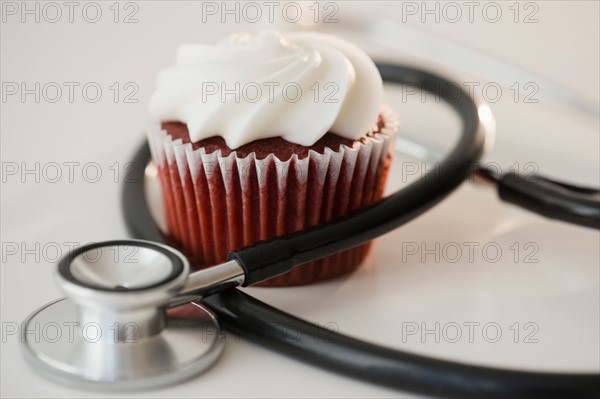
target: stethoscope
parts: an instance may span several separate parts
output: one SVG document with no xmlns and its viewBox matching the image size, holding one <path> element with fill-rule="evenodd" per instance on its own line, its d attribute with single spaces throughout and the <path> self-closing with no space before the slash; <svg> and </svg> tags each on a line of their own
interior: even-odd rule
<svg viewBox="0 0 600 399">
<path fill-rule="evenodd" d="M 448 89 L 452 81 L 420 69 L 390 64 L 377 64 L 385 82 L 414 85 L 423 90 L 435 93 L 451 105 L 462 119 L 462 135 L 445 159 L 418 180 L 364 210 L 337 221 L 266 241 L 232 252 L 225 263 L 191 273 L 188 261 L 179 251 L 167 246 L 148 209 L 142 172 L 150 160 L 148 146 L 142 146 L 133 160 L 139 167 L 138 177 L 125 184 L 123 199 L 124 216 L 131 235 L 140 239 L 102 242 L 77 248 L 58 262 L 57 281 L 67 297 L 53 302 L 33 312 L 26 320 L 22 338 L 25 357 L 36 370 L 50 379 L 76 387 L 115 390 L 148 389 L 175 383 L 198 375 L 218 359 L 224 344 L 221 326 L 262 345 L 282 351 L 309 363 L 371 382 L 399 389 L 446 397 L 528 397 L 596 397 L 600 391 L 600 376 L 596 374 L 565 374 L 516 371 L 475 366 L 406 353 L 368 343 L 333 332 L 289 315 L 232 288 L 249 286 L 288 271 L 301 264 L 351 248 L 392 230 L 424 213 L 456 188 L 469 176 L 496 186 L 501 198 L 549 217 L 593 228 L 600 228 L 600 196 L 598 190 L 579 187 L 539 177 L 525 179 L 514 173 L 501 176 L 476 165 L 486 147 L 486 137 L 494 126 L 489 108 L 462 90 L 460 96 Z M 25 333 L 37 323 L 54 323 L 70 331 L 56 340 L 34 340 Z M 167 308 L 187 303 L 194 305 L 186 316 L 167 317 Z M 315 328 L 322 339 L 314 340 Z"/>
</svg>

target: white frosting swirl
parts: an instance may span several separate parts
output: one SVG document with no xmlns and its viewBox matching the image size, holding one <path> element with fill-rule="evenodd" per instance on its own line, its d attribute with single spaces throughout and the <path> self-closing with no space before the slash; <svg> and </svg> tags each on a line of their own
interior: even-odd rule
<svg viewBox="0 0 600 399">
<path fill-rule="evenodd" d="M 150 117 L 156 121 L 177 121 L 187 124 L 192 142 L 217 135 L 223 137 L 229 147 L 234 149 L 258 139 L 280 136 L 288 141 L 305 146 L 313 145 L 328 131 L 353 140 L 358 139 L 375 125 L 382 101 L 383 90 L 381 77 L 371 58 L 355 45 L 330 35 L 312 32 L 279 34 L 268 30 L 255 35 L 235 34 L 215 46 L 199 45 L 183 45 L 178 49 L 176 65 L 160 71 L 156 90 L 149 101 Z"/>
</svg>

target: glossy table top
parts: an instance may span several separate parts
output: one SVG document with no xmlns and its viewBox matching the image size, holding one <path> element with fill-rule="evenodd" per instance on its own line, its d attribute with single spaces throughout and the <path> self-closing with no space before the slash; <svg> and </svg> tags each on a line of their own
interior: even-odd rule
<svg viewBox="0 0 600 399">
<path fill-rule="evenodd" d="M 311 17 L 294 24 L 280 21 L 252 23 L 212 18 L 199 2 L 136 2 L 121 6 L 117 24 L 111 3 L 99 3 L 103 17 L 95 24 L 82 17 L 85 2 L 73 12 L 74 23 L 68 23 L 68 9 L 62 8 L 62 20 L 50 24 L 54 12 L 40 4 L 40 23 L 29 16 L 22 23 L 20 10 L 4 9 L 1 33 L 3 98 L 0 119 L 2 170 L 1 214 L 2 256 L 1 279 L 1 392 L 3 397 L 114 397 L 118 395 L 70 389 L 42 379 L 30 369 L 19 352 L 19 325 L 32 310 L 62 295 L 53 281 L 54 262 L 72 246 L 127 236 L 120 209 L 120 192 L 132 154 L 144 138 L 147 100 L 153 89 L 156 72 L 173 62 L 176 45 L 187 42 L 211 43 L 229 32 L 253 29 L 297 29 L 311 27 Z M 428 214 L 377 240 L 366 263 L 354 274 L 310 287 L 245 289 L 249 293 L 292 314 L 360 338 L 417 353 L 473 363 L 533 370 L 597 372 L 600 368 L 600 287 L 599 278 L 600 236 L 598 231 L 552 222 L 500 202 L 489 188 L 466 184 Z M 452 24 L 441 2 L 439 23 L 431 15 L 421 22 L 421 10 L 406 9 L 408 2 L 354 2 L 338 3 L 338 24 L 319 24 L 318 28 L 341 31 L 345 19 L 381 16 L 393 17 L 406 25 L 492 55 L 566 87 L 589 101 L 598 104 L 598 3 L 534 2 L 539 9 L 520 9 L 517 24 L 509 3 L 501 3 L 502 18 L 491 24 L 475 9 L 473 24 L 464 18 Z M 596 186 L 600 184 L 599 117 L 539 102 L 526 102 L 523 94 L 535 96 L 535 81 L 515 81 L 522 94 L 504 87 L 499 98 L 479 92 L 497 101 L 490 104 L 497 121 L 496 142 L 483 161 Z M 228 332 L 223 359 L 203 376 L 170 388 L 130 395 L 138 397 L 414 397 L 409 393 L 399 393 L 318 369 L 247 342 Z M 457 129 L 455 116 L 434 101 L 408 96 L 398 87 L 386 86 L 386 102 L 398 112 L 402 121 L 401 134 L 442 148 L 453 140 Z M 422 162 L 397 153 L 388 189 L 401 188 L 427 167 Z M 385 48 L 346 30 L 346 35 L 380 59 L 419 63 L 424 59 Z M 476 80 L 467 72 L 453 71 L 459 84 L 494 82 L 494 76 Z M 35 93 L 7 95 L 22 84 Z M 533 12 L 539 22 L 526 24 L 522 20 Z M 438 65 L 426 64 L 439 71 L 447 57 L 441 55 Z M 56 86 L 62 89 L 62 97 L 54 103 Z M 97 87 L 102 89 L 97 102 L 93 102 Z M 123 24 L 128 15 L 138 22 Z M 51 332 L 40 329 L 40 339 Z"/>
</svg>

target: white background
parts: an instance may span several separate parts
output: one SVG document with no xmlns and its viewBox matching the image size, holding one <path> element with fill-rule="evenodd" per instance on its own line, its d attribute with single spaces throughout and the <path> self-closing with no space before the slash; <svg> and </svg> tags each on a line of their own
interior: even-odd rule
<svg viewBox="0 0 600 399">
<path fill-rule="evenodd" d="M 17 336 L 3 334 L 7 325 L 20 322 L 35 308 L 61 295 L 53 282 L 53 259 L 71 244 L 127 237 L 120 209 L 120 190 L 124 165 L 144 138 L 147 102 L 158 70 L 173 63 L 176 46 L 186 42 L 212 43 L 227 34 L 238 30 L 327 28 L 334 31 L 353 18 L 389 17 L 409 26 L 489 54 L 563 85 L 595 105 L 599 100 L 599 7 L 597 2 L 537 1 L 536 23 L 523 24 L 524 3 L 517 23 L 510 2 L 497 2 L 504 13 L 497 23 L 488 22 L 479 9 L 470 23 L 466 15 L 455 24 L 431 15 L 405 15 L 406 2 L 339 2 L 338 24 L 315 27 L 307 3 L 301 23 L 286 23 L 276 11 L 275 22 L 236 23 L 230 15 L 223 25 L 218 14 L 203 21 L 201 2 L 134 2 L 135 6 L 121 5 L 117 24 L 112 2 L 98 2 L 103 14 L 97 23 L 86 22 L 81 13 L 87 2 L 80 2 L 69 23 L 67 7 L 61 6 L 62 18 L 54 24 L 47 21 L 56 15 L 48 7 L 37 23 L 34 15 L 12 14 L 3 1 L 1 32 L 1 77 L 4 97 L 6 84 L 42 85 L 53 82 L 63 86 L 63 97 L 57 103 L 14 95 L 2 99 L 0 120 L 2 169 L 1 218 L 2 263 L 1 274 L 1 316 L 3 331 L 1 350 L 1 393 L 3 397 L 99 397 L 104 395 L 68 389 L 41 379 L 23 362 Z M 479 364 L 554 371 L 599 371 L 599 232 L 549 221 L 500 203 L 488 189 L 465 185 L 443 203 L 423 217 L 377 240 L 370 257 L 356 274 L 309 287 L 278 289 L 247 289 L 251 294 L 304 319 L 338 326 L 341 332 L 408 351 Z M 505 88 L 501 100 L 491 105 L 497 121 L 497 143 L 484 159 L 507 167 L 533 162 L 542 173 L 596 186 L 600 185 L 598 117 L 563 108 L 514 100 L 511 91 Z M 333 374 L 239 340 L 230 334 L 222 360 L 202 377 L 173 387 L 131 396 L 148 397 L 364 397 L 411 396 Z M 399 113 L 405 134 L 433 141 L 456 129 L 450 116 L 431 116 L 436 106 L 402 99 L 396 89 L 388 88 L 387 101 Z M 451 323 L 498 323 L 503 337 L 496 343 L 489 343 L 478 329 L 471 343 L 464 337 L 457 344 L 428 335 L 402 336 L 408 324 L 434 328 L 436 321 L 442 327 Z M 466 253 L 455 263 L 419 254 L 402 259 L 401 249 L 408 241 L 430 248 L 455 243 L 477 242 L 476 259 L 472 263 Z M 417 63 L 420 58 L 370 44 L 345 30 L 345 34 L 376 56 Z M 98 102 L 90 104 L 81 94 L 83 84 L 95 82 L 104 90 Z M 481 248 L 487 243 L 495 243 L 504 251 L 496 264 L 485 260 Z M 54 184 L 41 171 L 53 161 L 61 165 L 62 178 Z M 537 325 L 536 343 L 525 343 L 523 325 L 528 322 Z M 400 187 L 403 177 L 399 154 L 389 188 Z M 137 103 L 123 103 L 127 82 L 135 84 Z M 525 245 L 535 243 L 537 263 L 524 263 Z M 81 169 L 96 161 L 103 175 L 93 184 L 93 168 L 84 176 Z M 65 82 L 78 82 L 73 103 L 69 102 Z M 21 174 L 23 168 L 33 169 L 39 161 L 39 183 L 35 174 Z M 515 344 L 511 326 L 520 322 L 521 335 Z M 125 24 L 122 19 L 134 10 L 137 23 Z M 72 183 L 65 162 L 76 162 Z M 456 70 L 457 82 L 466 82 L 468 73 Z M 114 81 L 120 86 L 120 101 L 114 102 Z M 521 251 L 517 262 L 510 247 L 516 242 Z M 481 70 L 487 81 L 494 81 L 494 75 Z M 20 169 L 15 176 L 6 172 L 15 165 Z M 30 255 L 22 250 L 40 248 Z M 26 3 L 33 10 L 36 2 Z M 37 3 L 42 14 L 44 3 Z"/>
</svg>

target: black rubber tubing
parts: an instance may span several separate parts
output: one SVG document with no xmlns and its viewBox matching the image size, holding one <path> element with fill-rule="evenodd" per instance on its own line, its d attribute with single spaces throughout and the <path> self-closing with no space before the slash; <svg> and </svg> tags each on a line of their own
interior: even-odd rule
<svg viewBox="0 0 600 399">
<path fill-rule="evenodd" d="M 531 178 L 520 177 L 515 171 L 502 176 L 497 183 L 498 196 L 505 202 L 512 203 L 541 215 L 591 228 L 600 229 L 600 195 L 597 189 L 582 187 L 555 181 L 538 175 Z"/>
<path fill-rule="evenodd" d="M 311 364 L 369 382 L 405 391 L 411 391 L 438 397 L 467 398 L 593 398 L 600 396 L 600 374 L 544 373 L 499 369 L 446 361 L 382 347 L 333 332 L 285 313 L 255 299 L 236 289 L 213 295 L 200 301 L 217 315 L 225 328 L 268 348 L 284 353 Z M 147 144 L 142 144 L 133 161 L 134 176 L 124 183 L 123 198 L 124 219 L 131 236 L 164 243 L 164 238 L 151 217 L 146 201 L 143 174 L 150 157 Z M 463 168 L 460 172 L 444 183 L 444 179 L 434 178 L 435 184 L 428 184 L 425 176 L 396 195 L 398 199 L 406 195 L 407 211 L 401 222 L 407 222 L 437 203 L 466 177 Z M 377 64 L 385 81 L 417 85 L 423 89 L 438 92 L 441 87 L 434 82 L 449 82 L 428 72 L 397 65 Z M 466 166 L 479 159 L 484 139 L 474 132 L 472 122 L 463 126 L 464 132 L 471 128 L 472 134 L 463 136 L 446 161 Z M 474 102 L 470 101 L 461 105 L 457 102 L 451 103 L 464 120 L 475 117 Z M 449 178 L 447 170 L 442 176 Z"/>
</svg>

